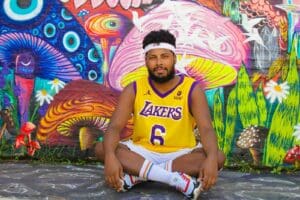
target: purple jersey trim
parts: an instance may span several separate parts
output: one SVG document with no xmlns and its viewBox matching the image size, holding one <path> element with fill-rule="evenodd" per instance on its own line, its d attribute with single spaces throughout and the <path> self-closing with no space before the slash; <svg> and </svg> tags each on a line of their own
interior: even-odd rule
<svg viewBox="0 0 300 200">
<path fill-rule="evenodd" d="M 135 80 L 133 83 L 133 88 L 136 96 L 137 90 L 137 85 Z"/>
<path fill-rule="evenodd" d="M 192 112 L 191 107 L 192 101 L 192 97 L 191 96 L 193 91 L 197 84 L 198 86 L 199 82 L 198 81 L 194 81 L 191 86 L 188 96 L 188 105 L 190 114 L 193 115 Z"/>
<path fill-rule="evenodd" d="M 184 75 L 178 75 L 180 76 L 180 80 L 176 86 L 165 93 L 161 93 L 157 90 L 153 84 L 152 80 L 149 78 L 148 77 L 148 81 L 151 87 L 156 94 L 162 98 L 163 98 L 167 96 L 173 91 L 181 84 L 182 84 L 184 79 Z"/>
</svg>

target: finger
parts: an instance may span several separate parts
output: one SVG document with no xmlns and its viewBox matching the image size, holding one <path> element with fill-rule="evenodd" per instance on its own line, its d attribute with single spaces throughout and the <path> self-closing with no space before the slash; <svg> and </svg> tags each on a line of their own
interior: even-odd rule
<svg viewBox="0 0 300 200">
<path fill-rule="evenodd" d="M 211 188 L 212 184 L 212 180 L 210 179 L 208 179 L 207 184 L 205 189 L 208 190 Z"/>
<path fill-rule="evenodd" d="M 199 171 L 199 174 L 198 181 L 203 181 L 203 174 L 204 176 L 203 172 L 203 168 L 202 167 Z"/>
<path fill-rule="evenodd" d="M 205 173 L 202 180 L 203 188 L 205 190 L 207 190 L 208 186 L 208 180 L 209 182 L 208 177 Z"/>
<path fill-rule="evenodd" d="M 115 177 L 117 176 L 112 176 L 110 179 L 111 184 L 114 189 L 117 189 L 119 179 L 117 178 Z"/>
<path fill-rule="evenodd" d="M 208 190 L 213 186 L 214 186 L 216 182 L 216 178 L 214 177 L 212 177 L 208 179 L 206 189 Z"/>
<path fill-rule="evenodd" d="M 118 178 L 123 179 L 124 175 L 123 170 L 124 169 L 120 168 L 119 173 L 120 177 Z"/>
<path fill-rule="evenodd" d="M 108 186 L 113 188 L 113 182 L 111 177 L 108 177 L 106 180 L 106 182 Z"/>
</svg>

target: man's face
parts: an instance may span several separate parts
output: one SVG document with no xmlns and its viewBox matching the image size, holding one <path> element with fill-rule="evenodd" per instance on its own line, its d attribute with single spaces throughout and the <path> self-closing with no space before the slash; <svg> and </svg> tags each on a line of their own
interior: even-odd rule
<svg viewBox="0 0 300 200">
<path fill-rule="evenodd" d="M 175 54 L 171 51 L 167 49 L 160 48 L 158 49 L 153 49 L 147 52 L 145 58 L 145 62 L 149 73 L 149 77 L 156 82 L 160 83 L 164 83 L 170 80 L 174 77 L 175 73 L 175 68 L 176 58 Z"/>
</svg>

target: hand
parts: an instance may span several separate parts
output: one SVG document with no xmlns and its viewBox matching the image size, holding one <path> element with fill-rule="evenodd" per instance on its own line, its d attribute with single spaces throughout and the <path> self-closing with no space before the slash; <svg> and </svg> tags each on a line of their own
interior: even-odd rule
<svg viewBox="0 0 300 200">
<path fill-rule="evenodd" d="M 202 188 L 205 190 L 207 190 L 211 188 L 215 184 L 217 180 L 218 170 L 217 157 L 207 157 L 203 163 L 203 164 L 200 169 L 199 174 L 199 179 L 202 183 Z"/>
<path fill-rule="evenodd" d="M 120 162 L 114 154 L 110 155 L 106 155 L 105 158 L 105 165 L 104 170 L 105 180 L 108 185 L 118 191 L 120 191 L 121 187 L 121 181 L 120 181 L 123 177 L 124 176 L 123 172 L 123 168 Z"/>
</svg>

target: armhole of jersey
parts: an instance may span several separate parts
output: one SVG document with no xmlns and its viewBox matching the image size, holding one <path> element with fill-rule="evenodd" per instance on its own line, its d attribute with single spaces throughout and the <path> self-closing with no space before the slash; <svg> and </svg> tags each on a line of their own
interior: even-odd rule
<svg viewBox="0 0 300 200">
<path fill-rule="evenodd" d="M 188 98 L 188 106 L 190 114 L 193 116 L 191 108 L 192 100 L 192 93 L 197 84 L 199 84 L 199 82 L 198 81 L 194 81 L 191 86 L 189 91 Z"/>
</svg>

